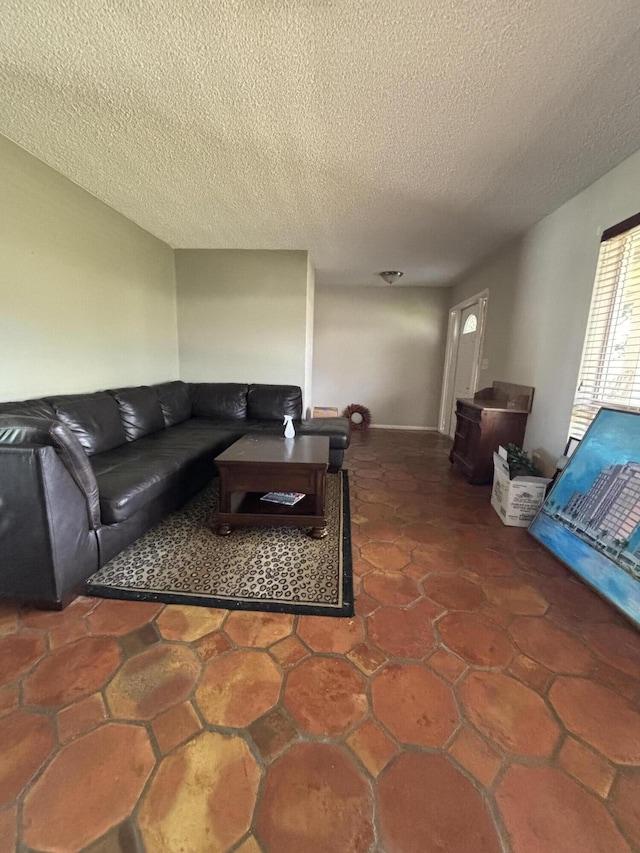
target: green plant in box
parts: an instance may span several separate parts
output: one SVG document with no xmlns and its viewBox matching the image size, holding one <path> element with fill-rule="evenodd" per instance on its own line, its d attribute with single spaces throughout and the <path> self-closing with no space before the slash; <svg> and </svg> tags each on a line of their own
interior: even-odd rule
<svg viewBox="0 0 640 853">
<path fill-rule="evenodd" d="M 517 476 L 541 476 L 541 473 L 537 466 L 533 463 L 526 452 L 521 448 L 511 443 L 506 446 L 507 454 L 507 461 L 509 465 L 510 475 L 512 479 Z"/>
</svg>

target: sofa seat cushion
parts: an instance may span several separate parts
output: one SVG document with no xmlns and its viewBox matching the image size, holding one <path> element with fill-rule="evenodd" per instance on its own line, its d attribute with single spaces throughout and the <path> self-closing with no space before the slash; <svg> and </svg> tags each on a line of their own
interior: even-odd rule
<svg viewBox="0 0 640 853">
<path fill-rule="evenodd" d="M 195 383 L 190 385 L 190 391 L 192 399 L 192 414 L 197 417 L 201 417 L 219 420 L 244 420 L 247 416 L 247 397 L 248 385 L 233 383 Z"/>
<path fill-rule="evenodd" d="M 275 435 L 284 437 L 284 425 L 279 421 L 272 420 L 268 421 L 248 419 L 242 425 L 242 430 L 243 434 L 254 434 Z M 294 429 L 298 426 L 294 421 Z"/>
<path fill-rule="evenodd" d="M 167 453 L 176 456 L 183 465 L 204 455 L 213 460 L 216 455 L 224 450 L 243 435 L 243 429 L 234 428 L 233 424 L 226 421 L 214 421 L 202 418 L 192 418 L 171 428 L 144 438 L 145 446 L 150 448 L 150 453 Z"/>
<path fill-rule="evenodd" d="M 133 441 L 165 428 L 165 422 L 156 390 L 148 386 L 115 389 L 109 392 L 116 400 L 119 406 L 121 422 L 128 441 Z"/>
<path fill-rule="evenodd" d="M 126 448 L 119 448 L 115 451 L 93 457 L 94 469 L 99 488 L 101 517 L 102 524 L 111 524 L 123 521 L 155 500 L 163 493 L 172 486 L 179 473 L 180 466 L 177 460 L 139 452 L 127 453 L 121 452 Z M 134 443 L 125 447 L 135 448 Z"/>
<path fill-rule="evenodd" d="M 344 450 L 349 446 L 350 432 L 349 421 L 344 418 L 318 418 L 304 421 L 294 421 L 294 428 L 297 435 L 307 435 L 328 436 L 330 440 L 330 449 Z M 284 426 L 278 421 L 247 420 L 242 425 L 243 434 L 284 435 Z M 325 421 L 333 423 L 325 425 Z"/>
<path fill-rule="evenodd" d="M 328 436 L 330 440 L 330 449 L 344 450 L 349 446 L 350 436 L 350 430 L 349 421 L 345 418 L 319 418 L 294 422 L 295 435 L 307 435 Z M 264 421 L 246 420 L 242 426 L 243 433 L 248 434 L 284 435 L 284 426 L 277 421 Z"/>
<path fill-rule="evenodd" d="M 144 509 L 168 490 L 179 488 L 182 480 L 190 475 L 193 466 L 210 466 L 212 476 L 215 472 L 214 457 L 238 438 L 236 433 L 207 427 L 203 424 L 191 425 L 187 422 L 92 457 L 91 461 L 99 489 L 102 524 L 112 524 L 126 520 L 135 513 Z"/>
<path fill-rule="evenodd" d="M 302 396 L 300 387 L 287 385 L 251 384 L 248 390 L 247 418 L 251 420 L 269 420 L 282 423 L 285 415 L 291 416 L 294 420 L 299 420 L 302 415 Z"/>
<path fill-rule="evenodd" d="M 47 398 L 47 402 L 54 408 L 57 417 L 76 437 L 89 456 L 108 451 L 126 442 L 126 437 L 121 423 L 119 406 L 114 397 L 104 391 L 91 394 L 65 395 Z"/>
</svg>

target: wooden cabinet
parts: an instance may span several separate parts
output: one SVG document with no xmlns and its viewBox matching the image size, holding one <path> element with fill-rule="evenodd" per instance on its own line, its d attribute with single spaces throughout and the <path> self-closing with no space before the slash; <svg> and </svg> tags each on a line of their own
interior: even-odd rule
<svg viewBox="0 0 640 853">
<path fill-rule="evenodd" d="M 522 447 L 528 414 L 530 410 L 533 388 L 496 382 L 492 389 L 484 389 L 471 400 L 459 399 L 456 408 L 456 427 L 453 444 L 449 457 L 450 461 L 458 466 L 471 484 L 490 484 L 493 477 L 493 453 L 500 447 L 512 443 Z M 522 393 L 516 394 L 516 389 Z"/>
</svg>

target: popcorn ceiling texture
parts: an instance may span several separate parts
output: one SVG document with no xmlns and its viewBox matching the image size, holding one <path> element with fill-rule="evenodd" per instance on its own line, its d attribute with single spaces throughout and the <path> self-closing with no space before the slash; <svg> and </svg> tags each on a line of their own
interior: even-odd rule
<svg viewBox="0 0 640 853">
<path fill-rule="evenodd" d="M 444 284 L 612 168 L 640 146 L 638 0 L 522 0 L 267 0 L 148 0 L 142 4 L 132 0 L 2 0 L 0 36 L 0 131 L 174 248 L 309 249 L 319 284 L 373 284 L 380 269 L 404 269 L 402 284 Z"/>
</svg>

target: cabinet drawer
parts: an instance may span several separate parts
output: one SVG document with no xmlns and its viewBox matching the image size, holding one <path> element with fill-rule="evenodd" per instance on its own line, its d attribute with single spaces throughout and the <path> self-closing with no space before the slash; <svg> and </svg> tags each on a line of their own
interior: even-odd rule
<svg viewBox="0 0 640 853">
<path fill-rule="evenodd" d="M 456 413 L 459 419 L 466 419 L 474 423 L 479 423 L 481 419 L 481 410 L 478 409 L 460 402 L 458 402 L 456 408 Z"/>
<path fill-rule="evenodd" d="M 456 423 L 455 436 L 461 439 L 466 438 L 470 426 L 470 422 L 466 419 L 459 416 L 458 415 Z"/>
</svg>

